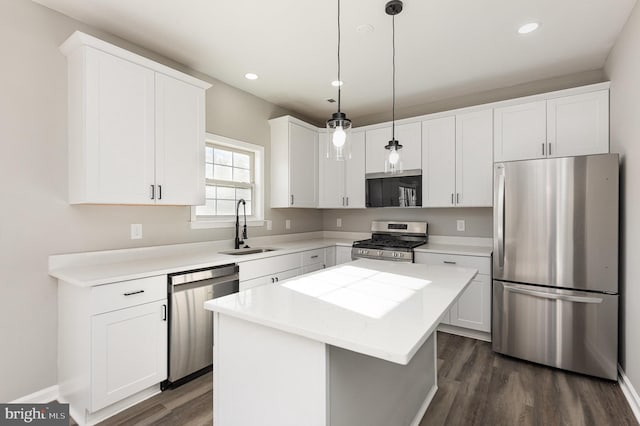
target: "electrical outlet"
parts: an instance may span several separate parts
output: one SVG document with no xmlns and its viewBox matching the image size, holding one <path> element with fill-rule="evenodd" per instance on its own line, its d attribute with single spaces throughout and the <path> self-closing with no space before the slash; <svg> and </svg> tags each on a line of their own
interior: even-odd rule
<svg viewBox="0 0 640 426">
<path fill-rule="evenodd" d="M 271 229 L 272 231 L 272 221 L 270 220 L 266 220 L 266 229 L 270 231 Z"/>
<path fill-rule="evenodd" d="M 465 220 L 457 220 L 457 231 L 463 232 L 464 230 L 465 232 Z"/>
<path fill-rule="evenodd" d="M 342 220 L 341 218 L 337 218 L 336 225 L 338 228 L 342 227 Z"/>
<path fill-rule="evenodd" d="M 285 229 L 287 229 L 287 230 L 291 228 L 291 221 L 290 219 L 286 219 L 285 222 Z"/>
<path fill-rule="evenodd" d="M 130 229 L 130 237 L 132 240 L 135 239 L 142 239 L 142 224 L 131 224 Z"/>
</svg>

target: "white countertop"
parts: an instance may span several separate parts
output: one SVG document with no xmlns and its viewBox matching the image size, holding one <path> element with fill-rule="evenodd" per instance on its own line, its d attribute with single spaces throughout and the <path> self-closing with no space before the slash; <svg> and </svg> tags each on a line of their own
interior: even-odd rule
<svg viewBox="0 0 640 426">
<path fill-rule="evenodd" d="M 238 256 L 218 253 L 231 249 L 213 246 L 190 247 L 186 249 L 178 245 L 173 249 L 166 250 L 161 247 L 156 248 L 146 248 L 143 253 L 136 250 L 124 250 L 121 252 L 129 252 L 129 256 L 113 255 L 111 260 L 102 260 L 98 262 L 89 260 L 81 260 L 62 267 L 54 267 L 49 270 L 49 275 L 72 284 L 83 287 L 88 287 L 141 278 L 221 265 L 231 263 L 239 263 L 248 261 L 338 245 L 351 246 L 354 240 L 335 238 L 320 238 L 283 242 L 277 242 L 273 244 L 260 245 L 260 247 L 269 247 L 277 250 L 269 252 Z"/>
<path fill-rule="evenodd" d="M 436 266 L 362 259 L 286 281 L 279 285 L 267 285 L 205 302 L 205 309 L 217 312 L 395 363 L 406 365 L 426 340 L 435 330 L 441 318 L 478 272 L 474 269 L 448 266 Z"/>
</svg>

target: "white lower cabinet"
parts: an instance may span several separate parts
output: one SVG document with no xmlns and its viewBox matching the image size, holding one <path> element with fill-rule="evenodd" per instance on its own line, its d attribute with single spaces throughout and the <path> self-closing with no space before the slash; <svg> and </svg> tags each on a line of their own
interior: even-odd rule
<svg viewBox="0 0 640 426">
<path fill-rule="evenodd" d="M 248 280 L 241 281 L 240 284 L 239 290 L 242 291 L 252 288 L 264 285 L 280 283 L 290 278 L 301 275 L 303 271 L 301 267 L 285 271 L 276 271 L 265 276 L 255 278 Z M 242 270 L 242 265 L 240 267 Z"/>
<path fill-rule="evenodd" d="M 352 260 L 351 255 L 352 246 L 336 246 L 336 259 L 335 264 L 337 265 L 349 262 Z"/>
<path fill-rule="evenodd" d="M 440 323 L 488 333 L 490 333 L 491 329 L 491 257 L 451 255 L 448 254 L 415 252 L 415 263 L 435 265 L 446 265 L 468 267 L 478 269 L 478 274 L 452 306 Z"/>
<path fill-rule="evenodd" d="M 95 423 L 121 410 L 124 405 L 132 405 L 160 391 L 160 383 L 167 378 L 167 275 L 161 275 L 139 279 L 123 281 L 91 287 L 82 287 L 62 281 L 58 284 L 58 379 L 60 400 L 70 404 L 70 413 L 79 424 Z"/>
</svg>

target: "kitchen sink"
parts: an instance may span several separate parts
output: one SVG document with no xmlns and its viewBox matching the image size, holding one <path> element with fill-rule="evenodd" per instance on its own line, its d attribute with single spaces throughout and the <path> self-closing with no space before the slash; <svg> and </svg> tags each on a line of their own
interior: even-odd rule
<svg viewBox="0 0 640 426">
<path fill-rule="evenodd" d="M 223 251 L 219 252 L 220 254 L 235 255 L 245 255 L 261 253 L 269 252 L 277 250 L 278 249 L 270 248 L 243 248 L 241 249 L 231 250 L 227 251 Z"/>
</svg>

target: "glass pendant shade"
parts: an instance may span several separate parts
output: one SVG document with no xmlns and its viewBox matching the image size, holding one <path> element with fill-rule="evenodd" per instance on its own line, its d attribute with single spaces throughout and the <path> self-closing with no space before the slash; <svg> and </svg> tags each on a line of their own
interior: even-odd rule
<svg viewBox="0 0 640 426">
<path fill-rule="evenodd" d="M 339 112 L 333 114 L 331 119 L 327 121 L 326 126 L 329 137 L 326 146 L 326 158 L 341 161 L 347 160 L 351 158 L 351 129 L 352 127 L 351 120 L 347 119 L 345 114 Z"/>
<path fill-rule="evenodd" d="M 391 173 L 391 174 L 403 172 L 403 165 L 402 161 L 401 152 L 402 145 L 396 140 L 392 140 L 384 147 L 389 151 L 387 156 L 385 160 L 385 173 Z"/>
</svg>

